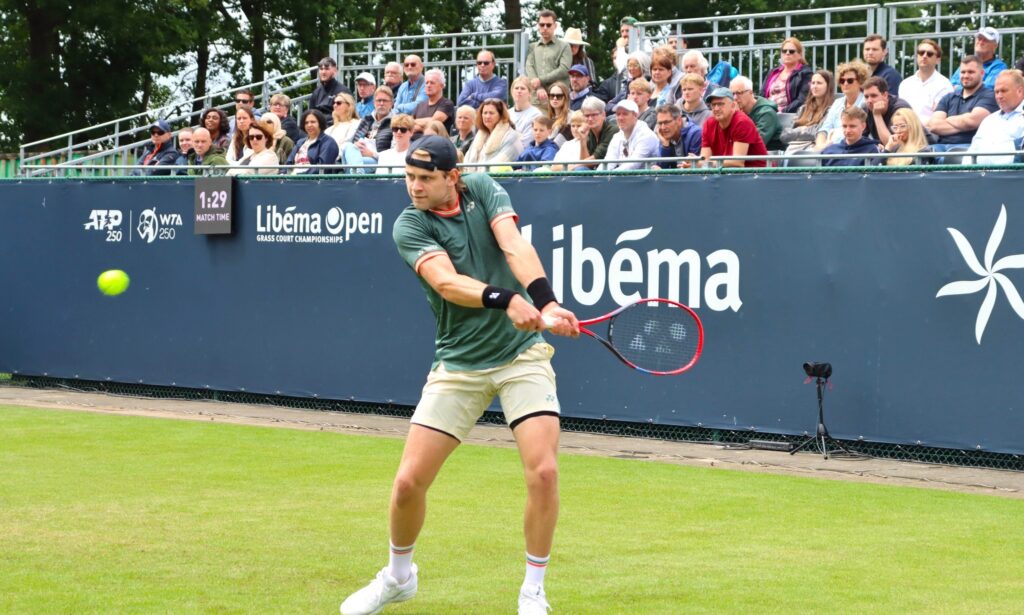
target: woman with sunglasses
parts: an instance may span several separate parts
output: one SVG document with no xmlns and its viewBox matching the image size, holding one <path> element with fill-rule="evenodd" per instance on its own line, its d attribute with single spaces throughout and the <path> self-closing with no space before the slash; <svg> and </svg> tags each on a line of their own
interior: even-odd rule
<svg viewBox="0 0 1024 615">
<path fill-rule="evenodd" d="M 783 130 L 780 139 L 787 147 L 785 154 L 789 155 L 815 147 L 819 128 L 833 104 L 835 99 L 835 83 L 831 72 L 821 68 L 812 76 L 808 97 L 796 117 L 792 126 Z"/>
<path fill-rule="evenodd" d="M 791 37 L 784 40 L 780 48 L 781 56 L 781 64 L 771 71 L 762 88 L 762 96 L 776 102 L 780 113 L 796 113 L 804 103 L 807 96 L 813 71 L 811 67 L 807 65 L 803 55 L 803 45 L 796 37 Z"/>
<path fill-rule="evenodd" d="M 253 153 L 248 148 L 246 141 L 249 129 L 255 121 L 254 113 L 243 106 L 236 110 L 235 121 L 236 127 L 226 152 L 226 156 L 229 163 L 233 165 L 237 164 L 243 159 Z"/>
<path fill-rule="evenodd" d="M 552 131 L 552 139 L 559 147 L 567 141 L 573 138 L 568 119 L 570 114 L 569 103 L 569 86 L 561 81 L 557 81 L 548 86 L 548 117 L 552 119 L 553 124 Z"/>
<path fill-rule="evenodd" d="M 815 150 L 821 150 L 831 144 L 838 144 L 845 139 L 841 127 L 841 115 L 843 111 L 850 107 L 863 105 L 864 101 L 862 86 L 869 76 L 870 68 L 858 59 L 839 65 L 836 74 L 838 78 L 839 88 L 842 95 L 835 100 L 818 129 L 816 137 Z"/>
<path fill-rule="evenodd" d="M 246 149 L 250 152 L 246 157 L 239 161 L 235 167 L 228 171 L 228 176 L 251 175 L 278 175 L 279 158 L 274 149 L 274 137 L 270 125 L 263 122 L 257 121 L 252 123 L 246 132 L 245 143 Z"/>
<path fill-rule="evenodd" d="M 519 134 L 511 124 L 508 108 L 503 100 L 495 98 L 486 100 L 477 111 L 476 122 L 477 133 L 465 158 L 466 163 L 485 163 L 512 162 L 519 156 L 523 149 Z M 477 171 L 486 172 L 488 167 L 480 167 L 474 170 L 466 169 L 467 173 Z"/>
<path fill-rule="evenodd" d="M 893 114 L 890 128 L 891 134 L 889 140 L 884 146 L 884 151 L 890 153 L 914 153 L 931 150 L 926 138 L 924 128 L 916 114 L 912 109 L 900 108 Z M 899 166 L 915 164 L 927 164 L 932 160 L 929 156 L 922 159 L 917 157 L 908 156 L 906 157 L 888 157 L 884 163 L 888 166 Z"/>
<path fill-rule="evenodd" d="M 355 99 L 350 93 L 342 93 L 336 94 L 333 100 L 333 109 L 332 113 L 333 123 L 330 127 L 326 129 L 325 133 L 333 138 L 340 148 L 350 141 L 360 123 L 360 119 L 357 114 Z"/>
<path fill-rule="evenodd" d="M 392 119 L 390 123 L 392 134 L 391 148 L 378 153 L 376 174 L 404 173 L 405 167 L 405 158 L 409 148 L 415 123 L 414 117 L 407 114 L 399 114 Z"/>
</svg>

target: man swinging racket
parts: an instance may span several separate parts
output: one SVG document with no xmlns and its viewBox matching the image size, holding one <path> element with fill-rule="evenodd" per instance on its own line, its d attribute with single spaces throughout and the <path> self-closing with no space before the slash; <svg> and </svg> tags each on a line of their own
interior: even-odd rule
<svg viewBox="0 0 1024 615">
<path fill-rule="evenodd" d="M 535 249 L 519 233 L 516 213 L 505 190 L 485 173 L 460 176 L 455 148 L 447 138 L 425 135 L 411 147 L 406 159 L 406 185 L 413 204 L 400 214 L 392 233 L 400 255 L 418 276 L 436 318 L 436 354 L 413 419 L 393 486 L 390 505 L 390 561 L 369 585 L 349 596 L 340 607 L 342 615 L 370 615 L 380 613 L 387 604 L 408 600 L 417 593 L 417 568 L 412 562 L 414 545 L 425 519 L 426 493 L 448 456 L 454 451 L 497 394 L 521 455 L 527 487 L 524 527 L 526 543 L 526 576 L 519 595 L 518 615 L 544 615 L 549 609 L 543 586 L 559 509 L 557 454 L 560 427 L 555 378 L 550 361 L 553 351 L 540 334 L 546 328 L 559 335 L 577 337 L 580 327 L 574 314 L 558 305 Z"/>
</svg>

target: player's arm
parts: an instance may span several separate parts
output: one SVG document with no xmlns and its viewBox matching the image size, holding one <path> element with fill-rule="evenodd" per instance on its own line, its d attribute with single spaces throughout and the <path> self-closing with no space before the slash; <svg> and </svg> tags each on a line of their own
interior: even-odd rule
<svg viewBox="0 0 1024 615">
<path fill-rule="evenodd" d="M 445 301 L 465 307 L 483 307 L 483 292 L 487 285 L 480 281 L 457 272 L 447 254 L 443 252 L 437 252 L 424 260 L 418 267 L 417 272 Z"/>
</svg>

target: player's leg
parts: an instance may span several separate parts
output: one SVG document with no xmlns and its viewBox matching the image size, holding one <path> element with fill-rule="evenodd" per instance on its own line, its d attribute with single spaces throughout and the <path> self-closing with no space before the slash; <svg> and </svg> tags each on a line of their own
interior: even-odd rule
<svg viewBox="0 0 1024 615">
<path fill-rule="evenodd" d="M 524 531 L 528 553 L 545 559 L 550 553 L 559 510 L 558 471 L 557 456 L 560 429 L 559 416 L 545 415 L 534 415 L 520 422 L 513 431 L 519 450 L 523 465 L 527 491 L 527 498 L 524 516 Z"/>
</svg>

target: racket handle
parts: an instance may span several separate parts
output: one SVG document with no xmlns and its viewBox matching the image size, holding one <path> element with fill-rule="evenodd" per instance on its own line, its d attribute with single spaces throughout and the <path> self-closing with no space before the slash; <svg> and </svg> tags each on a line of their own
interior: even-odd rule
<svg viewBox="0 0 1024 615">
<path fill-rule="evenodd" d="M 557 322 L 556 318 L 546 314 L 541 316 L 545 324 L 548 329 L 553 328 Z"/>
</svg>

